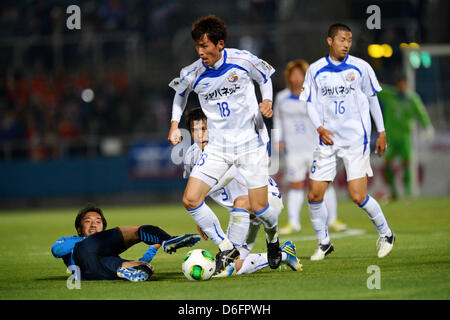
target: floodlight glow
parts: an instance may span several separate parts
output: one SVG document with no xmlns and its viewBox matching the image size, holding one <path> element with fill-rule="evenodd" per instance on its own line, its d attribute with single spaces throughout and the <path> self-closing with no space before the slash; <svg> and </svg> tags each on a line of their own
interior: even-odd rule
<svg viewBox="0 0 450 320">
<path fill-rule="evenodd" d="M 412 67 L 416 69 L 420 67 L 421 62 L 421 58 L 419 53 L 415 51 L 411 52 L 410 53 L 409 58 L 410 64 L 411 62 Z"/>
<path fill-rule="evenodd" d="M 383 52 L 383 56 L 386 58 L 388 58 L 392 56 L 393 52 L 393 51 L 392 47 L 388 44 L 383 44 L 382 46 Z"/>
<path fill-rule="evenodd" d="M 421 60 L 422 64 L 425 68 L 429 68 L 431 65 L 431 56 L 428 52 L 422 51 L 421 54 Z"/>
<path fill-rule="evenodd" d="M 382 46 L 378 44 L 372 44 L 368 46 L 368 54 L 373 58 L 381 58 L 383 55 L 384 51 Z"/>
</svg>

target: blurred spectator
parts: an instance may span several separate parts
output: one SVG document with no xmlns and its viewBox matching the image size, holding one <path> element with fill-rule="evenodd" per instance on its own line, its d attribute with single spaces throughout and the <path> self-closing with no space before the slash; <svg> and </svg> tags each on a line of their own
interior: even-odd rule
<svg viewBox="0 0 450 320">
<path fill-rule="evenodd" d="M 169 120 L 166 111 L 171 105 L 172 96 L 167 86 L 171 74 L 175 74 L 186 58 L 189 62 L 196 53 L 193 49 L 185 50 L 185 43 L 190 41 L 185 31 L 198 16 L 214 13 L 230 23 L 227 45 L 245 48 L 270 62 L 278 71 L 293 54 L 312 58 L 321 54 L 321 46 L 315 37 L 319 32 L 317 18 L 321 21 L 340 18 L 344 14 L 357 25 L 365 12 L 366 2 L 351 0 L 337 2 L 329 0 L 309 3 L 292 0 L 233 0 L 218 2 L 207 0 L 186 1 L 180 0 L 118 0 L 26 1 L 4 0 L 0 6 L 0 160 L 22 157 L 39 160 L 70 155 L 87 156 L 88 142 L 101 140 L 102 136 L 145 134 L 166 132 Z M 377 32 L 363 28 L 355 39 L 355 52 L 364 56 L 368 44 L 380 41 L 393 44 L 394 57 L 378 61 L 377 75 L 393 69 L 388 64 L 399 64 L 398 44 L 403 41 L 419 41 L 432 34 L 437 43 L 448 37 L 446 30 L 425 24 L 425 17 L 438 17 L 435 24 L 448 24 L 445 14 L 448 4 L 444 0 L 431 2 L 426 0 L 408 1 L 396 0 L 383 3 L 384 12 L 392 12 L 393 16 L 384 14 L 383 29 Z M 81 30 L 66 29 L 66 8 L 70 3 L 81 7 Z M 274 89 L 281 85 L 282 79 L 279 72 L 274 76 Z"/>
</svg>

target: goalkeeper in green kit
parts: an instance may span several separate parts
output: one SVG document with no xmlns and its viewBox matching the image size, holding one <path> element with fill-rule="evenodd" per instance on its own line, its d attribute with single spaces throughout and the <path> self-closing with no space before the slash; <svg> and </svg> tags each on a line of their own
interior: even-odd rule
<svg viewBox="0 0 450 320">
<path fill-rule="evenodd" d="M 412 135 L 415 120 L 418 119 L 426 129 L 425 135 L 425 139 L 431 139 L 434 133 L 434 130 L 429 117 L 420 97 L 416 92 L 409 90 L 406 75 L 400 74 L 395 77 L 395 87 L 383 85 L 383 90 L 377 94 L 382 105 L 383 115 L 388 141 L 388 147 L 385 154 L 386 163 L 385 170 L 385 174 L 390 187 L 392 199 L 398 199 L 398 194 L 396 188 L 392 163 L 395 158 L 400 158 L 402 163 L 405 192 L 405 196 L 411 196 L 412 190 L 412 178 L 411 159 L 413 150 Z"/>
</svg>

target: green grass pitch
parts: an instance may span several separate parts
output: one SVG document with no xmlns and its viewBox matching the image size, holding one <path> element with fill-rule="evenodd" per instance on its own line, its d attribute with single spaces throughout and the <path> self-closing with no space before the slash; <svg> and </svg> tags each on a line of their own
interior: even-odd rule
<svg viewBox="0 0 450 320">
<path fill-rule="evenodd" d="M 64 300 L 81 299 L 122 299 L 183 300 L 187 299 L 220 300 L 256 299 L 261 300 L 336 299 L 448 299 L 450 295 L 450 197 L 439 197 L 396 202 L 382 206 L 391 228 L 396 232 L 397 240 L 391 254 L 382 260 L 376 257 L 376 245 L 377 235 L 372 225 L 362 210 L 348 200 L 339 201 L 339 218 L 349 225 L 350 233 L 330 233 L 336 250 L 323 261 L 313 262 L 308 259 L 315 249 L 316 243 L 306 206 L 302 210 L 302 231 L 291 236 L 280 237 L 282 241 L 293 239 L 303 266 L 303 272 L 294 272 L 285 266 L 275 270 L 267 268 L 253 274 L 196 282 L 187 280 L 181 272 L 181 261 L 189 248 L 183 248 L 171 256 L 160 250 L 152 262 L 156 272 L 149 282 L 131 283 L 124 281 L 83 281 L 80 289 L 69 290 L 66 285 L 69 276 L 61 259 L 54 259 L 49 249 L 58 238 L 75 234 L 74 219 L 79 208 L 0 212 L 0 300 L 17 299 L 60 299 Z M 193 220 L 185 211 L 181 204 L 117 207 L 103 207 L 109 226 L 151 224 L 158 225 L 171 234 L 191 233 L 196 232 Z M 371 265 L 378 266 L 380 271 L 380 289 L 368 289 L 367 284 L 368 278 L 374 274 L 366 272 Z M 145 252 L 147 245 L 140 243 L 121 255 L 127 259 L 137 259 Z M 253 252 L 265 252 L 264 233 L 261 229 Z M 225 230 L 228 222 L 228 213 L 223 209 L 213 205 Z M 196 247 L 206 249 L 215 255 L 217 250 L 211 241 L 202 240 Z M 280 216 L 280 226 L 288 220 L 285 209 Z"/>
</svg>

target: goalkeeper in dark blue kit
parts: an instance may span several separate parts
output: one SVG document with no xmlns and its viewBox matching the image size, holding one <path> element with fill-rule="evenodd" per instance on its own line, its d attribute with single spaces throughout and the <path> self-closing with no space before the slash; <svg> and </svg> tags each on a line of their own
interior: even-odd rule
<svg viewBox="0 0 450 320">
<path fill-rule="evenodd" d="M 75 280 L 112 280 L 123 279 L 135 282 L 148 280 L 153 273 L 153 268 L 150 263 L 161 246 L 166 253 L 174 253 L 178 248 L 192 246 L 201 240 L 199 234 L 186 234 L 178 236 L 171 236 L 159 227 L 151 225 L 131 226 L 122 226 L 106 230 L 107 223 L 101 209 L 94 206 L 88 206 L 80 210 L 75 221 L 75 226 L 78 236 L 62 237 L 54 243 L 51 250 L 54 258 L 62 258 L 65 264 L 73 270 L 80 270 L 75 273 Z M 149 245 L 149 249 L 145 253 L 137 262 L 123 259 L 118 255 L 141 241 Z"/>
</svg>

